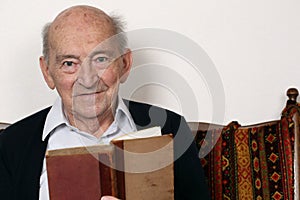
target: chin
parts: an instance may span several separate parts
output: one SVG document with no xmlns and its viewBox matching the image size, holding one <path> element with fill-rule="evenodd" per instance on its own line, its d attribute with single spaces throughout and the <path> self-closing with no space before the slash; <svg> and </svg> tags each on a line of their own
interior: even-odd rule
<svg viewBox="0 0 300 200">
<path fill-rule="evenodd" d="M 94 106 L 88 107 L 90 106 L 84 106 L 86 107 L 82 107 L 75 109 L 73 113 L 74 113 L 74 117 L 77 118 L 83 118 L 90 119 L 97 118 L 102 115 L 106 113 L 104 112 L 108 109 L 100 108 L 98 108 Z"/>
</svg>

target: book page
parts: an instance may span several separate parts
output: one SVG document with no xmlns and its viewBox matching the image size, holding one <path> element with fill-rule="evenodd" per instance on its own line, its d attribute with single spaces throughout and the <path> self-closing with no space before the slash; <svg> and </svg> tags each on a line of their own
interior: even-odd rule
<svg viewBox="0 0 300 200">
<path fill-rule="evenodd" d="M 156 127 L 149 128 L 142 130 L 141 130 L 135 132 L 127 133 L 121 136 L 114 138 L 113 141 L 126 140 L 141 138 L 145 138 L 157 136 L 161 136 L 161 128 L 158 126 L 154 126 Z"/>
</svg>

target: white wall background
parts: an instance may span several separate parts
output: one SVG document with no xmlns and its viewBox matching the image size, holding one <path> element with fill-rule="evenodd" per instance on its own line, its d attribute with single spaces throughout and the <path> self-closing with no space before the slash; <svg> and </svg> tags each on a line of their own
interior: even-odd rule
<svg viewBox="0 0 300 200">
<path fill-rule="evenodd" d="M 1 0 L 0 11 L 0 92 L 0 121 L 13 122 L 22 118 L 46 106 L 51 105 L 56 97 L 56 93 L 49 90 L 43 80 L 38 64 L 38 58 L 41 54 L 41 39 L 40 32 L 45 23 L 51 21 L 61 11 L 67 7 L 78 4 L 87 4 L 99 7 L 109 13 L 114 12 L 123 15 L 128 23 L 127 31 L 143 28 L 161 28 L 171 30 L 187 36 L 201 46 L 212 60 L 222 79 L 226 98 L 224 119 L 217 122 L 225 124 L 232 120 L 237 120 L 244 125 L 268 120 L 279 119 L 280 113 L 286 102 L 286 91 L 291 85 L 300 89 L 300 1 L 292 0 L 246 0 L 240 1 L 236 0 L 218 1 L 191 0 L 181 1 L 167 0 L 163 1 L 157 0 L 146 1 L 134 0 L 125 1 L 121 0 L 102 1 L 98 0 L 61 0 L 34 0 L 20 1 Z M 133 96 L 122 92 L 124 96 L 160 105 L 182 113 L 190 121 L 214 121 L 212 116 L 214 112 L 210 94 L 204 79 L 192 80 L 193 72 L 184 67 L 182 60 L 155 52 L 148 51 L 147 54 L 161 62 L 173 67 L 188 83 L 196 95 L 195 98 L 199 105 L 193 105 L 186 99 L 176 99 L 176 95 L 159 86 L 146 86 L 136 92 Z M 198 106 L 199 112 L 195 112 L 195 106 Z M 131 76 L 129 81 L 134 80 L 135 76 Z M 137 54 L 136 62 L 140 62 Z M 126 85 L 122 89 L 126 92 Z M 183 111 L 182 104 L 186 107 Z"/>
</svg>

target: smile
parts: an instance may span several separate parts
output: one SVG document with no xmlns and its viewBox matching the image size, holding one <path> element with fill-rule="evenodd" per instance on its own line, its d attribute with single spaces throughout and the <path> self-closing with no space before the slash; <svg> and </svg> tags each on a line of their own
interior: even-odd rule
<svg viewBox="0 0 300 200">
<path fill-rule="evenodd" d="M 73 97 L 88 96 L 91 96 L 103 93 L 105 91 L 100 91 L 96 92 L 92 91 L 94 92 L 87 92 L 75 94 L 74 93 Z"/>
</svg>

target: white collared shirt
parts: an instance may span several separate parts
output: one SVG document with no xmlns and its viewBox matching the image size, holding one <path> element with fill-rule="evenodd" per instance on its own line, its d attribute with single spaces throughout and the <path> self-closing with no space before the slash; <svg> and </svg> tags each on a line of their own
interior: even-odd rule
<svg viewBox="0 0 300 200">
<path fill-rule="evenodd" d="M 94 145 L 102 143 L 108 144 L 114 138 L 123 134 L 136 131 L 136 127 L 132 118 L 129 112 L 122 99 L 118 96 L 118 102 L 117 108 L 115 113 L 115 117 L 113 122 L 100 138 L 98 138 L 90 134 L 81 131 L 74 127 L 70 125 L 64 114 L 63 109 L 61 98 L 57 99 L 47 115 L 43 131 L 42 139 L 44 140 L 50 134 L 49 140 L 48 141 L 47 150 L 51 150 L 65 148 Z M 46 160 L 44 157 L 42 173 L 40 179 L 40 200 L 49 200 L 49 194 L 47 173 L 46 166 Z"/>
</svg>

